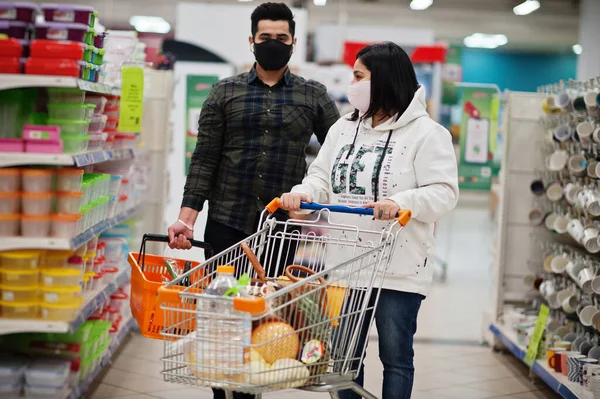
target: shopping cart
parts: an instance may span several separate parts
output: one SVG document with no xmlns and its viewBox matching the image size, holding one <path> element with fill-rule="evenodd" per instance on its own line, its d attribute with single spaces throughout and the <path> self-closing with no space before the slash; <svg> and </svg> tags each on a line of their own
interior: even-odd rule
<svg viewBox="0 0 600 399">
<path fill-rule="evenodd" d="M 225 390 L 227 398 L 232 398 L 235 391 L 258 395 L 266 392 L 294 388 L 318 392 L 327 392 L 336 399 L 340 390 L 351 389 L 366 398 L 377 398 L 354 382 L 365 354 L 366 344 L 360 333 L 365 323 L 371 325 L 382 282 L 393 253 L 398 233 L 411 217 L 410 211 L 402 211 L 391 227 L 378 231 L 362 230 L 354 226 L 338 222 L 337 212 L 367 215 L 373 215 L 372 209 L 302 203 L 301 209 L 316 210 L 317 220 L 295 220 L 279 221 L 271 215 L 279 208 L 279 199 L 275 199 L 261 215 L 259 229 L 255 234 L 216 255 L 159 289 L 173 292 L 168 301 L 160 305 L 164 316 L 163 328 L 160 333 L 164 341 L 163 374 L 165 381 Z M 241 282 L 244 272 L 251 280 L 250 286 L 234 287 L 232 296 L 210 295 L 204 292 L 216 275 L 217 267 L 223 265 L 234 266 Z M 297 250 L 304 250 L 304 265 L 285 265 Z M 327 233 L 317 237 L 313 228 L 321 220 L 326 220 Z M 188 288 L 180 285 L 183 281 L 190 281 L 190 276 L 197 276 Z"/>
</svg>

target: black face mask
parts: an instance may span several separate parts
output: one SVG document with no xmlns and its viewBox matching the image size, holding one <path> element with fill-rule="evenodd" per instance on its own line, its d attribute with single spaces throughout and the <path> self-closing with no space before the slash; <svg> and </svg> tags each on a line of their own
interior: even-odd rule
<svg viewBox="0 0 600 399">
<path fill-rule="evenodd" d="M 288 45 L 278 40 L 267 40 L 261 43 L 254 43 L 254 52 L 256 60 L 263 69 L 267 71 L 275 71 L 280 70 L 288 64 L 292 54 L 293 45 Z"/>
</svg>

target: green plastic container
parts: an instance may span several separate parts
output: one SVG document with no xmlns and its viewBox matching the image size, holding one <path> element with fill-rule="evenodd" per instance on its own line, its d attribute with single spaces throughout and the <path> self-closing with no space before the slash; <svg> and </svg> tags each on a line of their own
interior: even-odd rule
<svg viewBox="0 0 600 399">
<path fill-rule="evenodd" d="M 75 88 L 48 88 L 47 90 L 49 98 L 49 103 L 73 103 L 80 104 L 84 103 L 85 97 L 85 92 L 79 89 Z"/>
<path fill-rule="evenodd" d="M 96 35 L 96 33 L 95 29 L 90 27 L 86 33 L 85 36 L 85 43 L 91 46 L 95 45 L 94 44 L 94 39 Z"/>
<path fill-rule="evenodd" d="M 103 64 L 103 61 L 106 50 L 104 49 L 97 49 L 97 47 L 92 55 L 92 63 L 99 66 Z"/>
<path fill-rule="evenodd" d="M 48 118 L 48 124 L 51 125 L 60 126 L 61 130 L 61 136 L 65 136 L 86 135 L 88 131 L 91 121 L 82 119 L 60 119 Z M 79 109 L 81 110 L 76 112 L 87 112 L 87 107 Z M 72 108 L 71 110 L 65 112 L 73 112 Z"/>
<path fill-rule="evenodd" d="M 48 111 L 50 120 L 91 120 L 90 111 L 90 104 L 61 103 L 49 103 L 47 107 L 48 107 Z M 91 112 L 93 113 L 93 109 Z"/>
<path fill-rule="evenodd" d="M 87 135 L 60 135 L 63 142 L 63 152 L 68 154 L 72 154 L 84 152 L 87 150 L 88 144 L 91 136 Z"/>
</svg>

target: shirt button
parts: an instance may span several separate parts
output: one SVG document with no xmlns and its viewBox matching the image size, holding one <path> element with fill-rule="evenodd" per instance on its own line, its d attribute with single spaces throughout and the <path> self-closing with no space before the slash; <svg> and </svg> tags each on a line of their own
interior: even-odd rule
<svg viewBox="0 0 600 399">
<path fill-rule="evenodd" d="M 262 174 L 259 174 L 259 178 L 262 178 L 263 177 Z"/>
<path fill-rule="evenodd" d="M 267 109 L 267 112 L 270 113 L 270 109 Z"/>
<path fill-rule="evenodd" d="M 269 130 L 265 130 L 265 133 L 269 133 Z"/>
<path fill-rule="evenodd" d="M 263 152 L 262 155 L 266 156 L 266 152 Z"/>
</svg>

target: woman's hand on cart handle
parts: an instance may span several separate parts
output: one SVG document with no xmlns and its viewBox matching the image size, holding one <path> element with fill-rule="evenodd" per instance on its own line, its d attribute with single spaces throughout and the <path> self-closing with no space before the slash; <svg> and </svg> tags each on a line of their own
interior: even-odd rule
<svg viewBox="0 0 600 399">
<path fill-rule="evenodd" d="M 392 200 L 387 199 L 380 201 L 364 205 L 365 208 L 374 210 L 373 214 L 375 219 L 380 220 L 391 220 L 396 218 L 401 208 Z"/>
<path fill-rule="evenodd" d="M 296 211 L 301 209 L 301 203 L 303 202 L 312 203 L 312 198 L 306 194 L 298 193 L 284 193 L 279 201 L 279 207 L 285 210 L 292 211 Z"/>
</svg>

